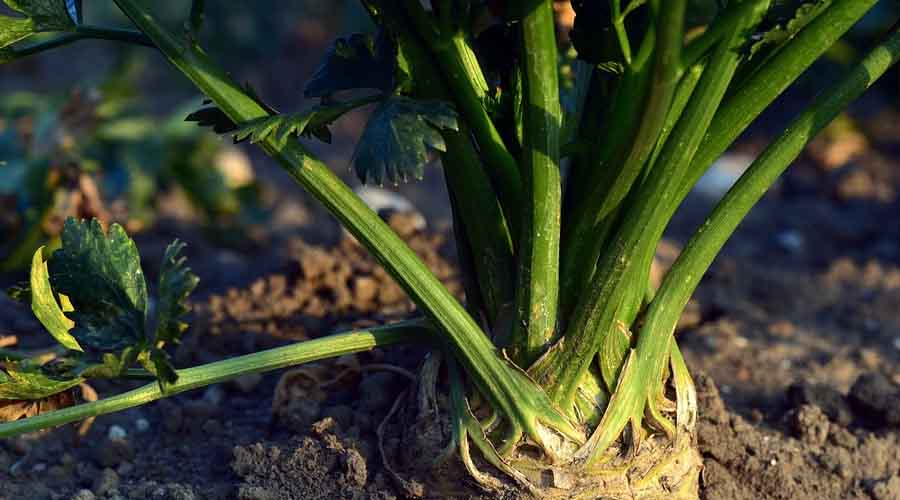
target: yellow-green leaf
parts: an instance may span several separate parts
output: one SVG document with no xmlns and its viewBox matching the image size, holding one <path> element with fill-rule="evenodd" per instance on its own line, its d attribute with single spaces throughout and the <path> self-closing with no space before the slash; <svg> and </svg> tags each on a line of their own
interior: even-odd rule
<svg viewBox="0 0 900 500">
<path fill-rule="evenodd" d="M 83 351 L 76 339 L 68 332 L 76 325 L 73 321 L 66 317 L 55 296 L 50 284 L 47 264 L 43 258 L 43 246 L 35 252 L 32 261 L 30 280 L 31 289 L 32 309 L 36 317 L 53 337 L 61 344 L 70 350 Z M 71 303 L 66 296 L 60 296 L 60 300 L 69 311 L 73 310 Z"/>
</svg>

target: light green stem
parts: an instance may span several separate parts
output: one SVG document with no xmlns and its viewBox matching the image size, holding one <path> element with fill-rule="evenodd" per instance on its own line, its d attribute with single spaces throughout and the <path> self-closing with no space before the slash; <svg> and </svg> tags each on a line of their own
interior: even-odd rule
<svg viewBox="0 0 900 500">
<path fill-rule="evenodd" d="M 662 382 L 662 374 L 668 359 L 667 353 L 673 342 L 672 334 L 683 309 L 701 279 L 726 241 L 755 204 L 783 172 L 800 154 L 807 143 L 823 128 L 866 90 L 892 66 L 900 60 L 900 31 L 895 28 L 887 40 L 873 50 L 848 74 L 837 84 L 819 97 L 787 127 L 783 134 L 762 153 L 718 204 L 704 224 L 696 232 L 670 269 L 649 309 L 632 358 L 633 367 L 620 383 L 621 390 L 606 412 L 610 414 L 632 414 L 643 406 L 649 396 L 657 393 Z M 593 447 L 593 458 L 599 458 L 610 441 L 609 436 L 599 433 L 592 437 L 587 447 Z"/>
<path fill-rule="evenodd" d="M 423 322 L 413 321 L 375 329 L 339 334 L 224 360 L 178 371 L 178 380 L 168 386 L 164 394 L 156 381 L 134 390 L 94 402 L 79 405 L 0 425 L 0 438 L 57 426 L 146 404 L 153 401 L 187 391 L 229 380 L 242 375 L 265 372 L 314 361 L 372 349 L 376 347 L 423 340 L 429 337 Z"/>
</svg>

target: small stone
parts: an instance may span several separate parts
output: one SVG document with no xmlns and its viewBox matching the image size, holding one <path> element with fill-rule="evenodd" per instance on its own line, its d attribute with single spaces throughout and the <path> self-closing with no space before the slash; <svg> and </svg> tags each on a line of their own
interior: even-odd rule
<svg viewBox="0 0 900 500">
<path fill-rule="evenodd" d="M 245 394 L 251 394 L 259 385 L 263 379 L 263 375 L 258 373 L 252 373 L 243 375 L 236 378 L 231 381 L 231 385 L 239 391 Z"/>
<path fill-rule="evenodd" d="M 788 320 L 780 320 L 770 324 L 768 328 L 769 333 L 780 338 L 789 338 L 794 336 L 796 332 L 796 326 Z"/>
<path fill-rule="evenodd" d="M 81 489 L 74 494 L 69 500 L 95 500 L 96 498 L 93 492 L 87 489 Z"/>
<path fill-rule="evenodd" d="M 142 433 L 147 431 L 150 427 L 150 422 L 145 418 L 138 418 L 135 422 L 135 427 L 138 433 Z"/>
<path fill-rule="evenodd" d="M 805 245 L 805 241 L 803 236 L 799 231 L 793 230 L 788 230 L 780 232 L 776 236 L 776 242 L 785 250 L 791 253 L 798 253 L 802 251 Z"/>
<path fill-rule="evenodd" d="M 221 405 L 225 399 L 226 396 L 225 391 L 219 384 L 210 386 L 206 389 L 203 395 L 203 400 L 206 401 L 215 406 Z"/>
<path fill-rule="evenodd" d="M 113 440 L 119 440 L 127 438 L 127 431 L 123 427 L 114 424 L 109 427 L 107 435 L 108 439 Z"/>
<path fill-rule="evenodd" d="M 832 387 L 822 384 L 797 383 L 788 388 L 787 395 L 790 402 L 796 407 L 807 405 L 813 405 L 819 407 L 830 420 L 842 426 L 848 425 L 853 420 L 853 414 L 849 404 L 841 393 Z"/>
<path fill-rule="evenodd" d="M 378 293 L 379 283 L 374 278 L 367 276 L 355 278 L 353 282 L 353 291 L 355 300 L 360 303 L 367 303 L 375 299 Z"/>
<path fill-rule="evenodd" d="M 34 464 L 31 469 L 31 472 L 36 474 L 43 473 L 47 468 L 47 464 L 42 462 L 41 462 Z"/>
<path fill-rule="evenodd" d="M 119 485 L 119 476 L 115 471 L 109 468 L 105 468 L 95 480 L 92 488 L 96 495 L 101 496 L 106 496 L 118 489 Z"/>
</svg>

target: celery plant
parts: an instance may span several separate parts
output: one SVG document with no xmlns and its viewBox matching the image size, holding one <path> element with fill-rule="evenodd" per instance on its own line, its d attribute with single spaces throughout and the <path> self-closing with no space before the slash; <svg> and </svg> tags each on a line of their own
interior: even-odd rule
<svg viewBox="0 0 900 500">
<path fill-rule="evenodd" d="M 600 494 L 605 497 L 696 496 L 699 461 L 694 441 L 696 402 L 692 383 L 673 334 L 677 319 L 715 255 L 749 210 L 817 132 L 872 84 L 900 57 L 900 34 L 896 29 L 807 107 L 760 156 L 710 214 L 656 290 L 648 286 L 649 268 L 665 227 L 694 184 L 738 135 L 878 0 L 733 0 L 719 3 L 718 12 L 698 37 L 686 38 L 687 0 L 571 1 L 577 15 L 572 38 L 577 55 L 576 109 L 564 114 L 560 99 L 559 52 L 551 0 L 488 2 L 461 0 L 361 0 L 379 31 L 339 39 L 306 89 L 307 97 L 321 97 L 321 105 L 300 113 L 278 114 L 250 89 L 238 85 L 196 44 L 205 2 L 193 2 L 185 33 L 174 33 L 157 22 L 151 10 L 135 0 L 114 0 L 136 30 L 89 29 L 54 0 L 4 0 L 25 18 L 0 17 L 0 60 L 23 57 L 89 36 L 152 45 L 208 98 L 210 105 L 189 118 L 259 146 L 314 196 L 378 259 L 425 315 L 422 319 L 369 331 L 334 336 L 199 367 L 175 370 L 164 355 L 164 343 L 178 339 L 174 328 L 164 337 L 95 305 L 103 294 L 136 290 L 107 272 L 125 270 L 112 264 L 98 283 L 112 283 L 109 290 L 92 294 L 66 286 L 65 263 L 80 255 L 100 259 L 74 237 L 46 262 L 36 254 L 31 292 L 34 309 L 49 331 L 70 350 L 80 350 L 94 329 L 113 335 L 125 320 L 134 338 L 122 344 L 93 343 L 104 355 L 103 370 L 52 372 L 34 363 L 0 381 L 0 396 L 43 397 L 54 387 L 70 388 L 75 376 L 126 374 L 129 362 L 139 362 L 159 383 L 101 401 L 0 425 L 0 435 L 11 435 L 129 407 L 248 372 L 263 371 L 383 345 L 426 339 L 446 354 L 453 444 L 472 475 L 487 488 L 501 488 L 499 480 L 477 471 L 469 451 L 470 442 L 507 482 L 539 495 L 575 497 Z M 466 278 L 466 305 L 459 303 L 390 228 L 296 138 L 329 139 L 328 125 L 348 110 L 377 103 L 353 159 L 361 180 L 396 182 L 420 176 L 430 149 L 440 154 L 451 199 L 455 233 Z M 181 270 L 181 286 L 172 291 L 170 322 L 177 323 L 191 279 Z M 477 47 L 478 37 L 500 27 L 503 47 Z M 341 90 L 369 89 L 368 97 L 341 101 Z M 116 228 L 109 241 L 111 260 L 123 237 Z M 58 305 L 55 294 L 71 295 L 74 311 Z M 38 43 L 29 43 L 34 32 L 59 33 Z M 44 386 L 29 395 L 28 376 Z M 140 313 L 140 304 L 126 301 L 125 312 Z"/>
</svg>

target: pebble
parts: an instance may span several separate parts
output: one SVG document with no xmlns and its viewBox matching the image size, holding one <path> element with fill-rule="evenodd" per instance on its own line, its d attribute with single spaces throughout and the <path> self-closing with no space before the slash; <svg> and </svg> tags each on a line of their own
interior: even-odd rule
<svg viewBox="0 0 900 500">
<path fill-rule="evenodd" d="M 138 418 L 135 422 L 135 427 L 138 433 L 142 433 L 147 431 L 150 427 L 150 423 L 147 419 L 142 417 L 143 418 Z"/>
<path fill-rule="evenodd" d="M 792 253 L 798 253 L 802 251 L 805 245 L 805 240 L 803 236 L 799 231 L 793 230 L 788 230 L 780 232 L 776 236 L 776 243 L 785 250 Z"/>
<path fill-rule="evenodd" d="M 108 439 L 113 440 L 121 440 L 127 438 L 127 431 L 121 426 L 113 424 L 109 427 L 107 435 Z"/>
<path fill-rule="evenodd" d="M 219 384 L 210 386 L 206 389 L 203 395 L 203 400 L 208 402 L 213 405 L 218 406 L 222 404 L 226 396 L 224 388 Z"/>
<path fill-rule="evenodd" d="M 47 468 L 47 464 L 43 463 L 44 462 L 41 462 L 34 464 L 31 469 L 31 472 L 37 474 L 44 472 Z"/>
<path fill-rule="evenodd" d="M 95 500 L 96 498 L 95 494 L 91 491 L 87 489 L 81 489 L 72 496 L 69 500 Z"/>
<path fill-rule="evenodd" d="M 354 190 L 359 197 L 373 210 L 379 213 L 384 212 L 394 212 L 415 214 L 414 225 L 417 230 L 424 230 L 427 225 L 425 218 L 418 212 L 413 204 L 401 194 L 378 187 L 370 186 L 360 186 Z"/>
</svg>

